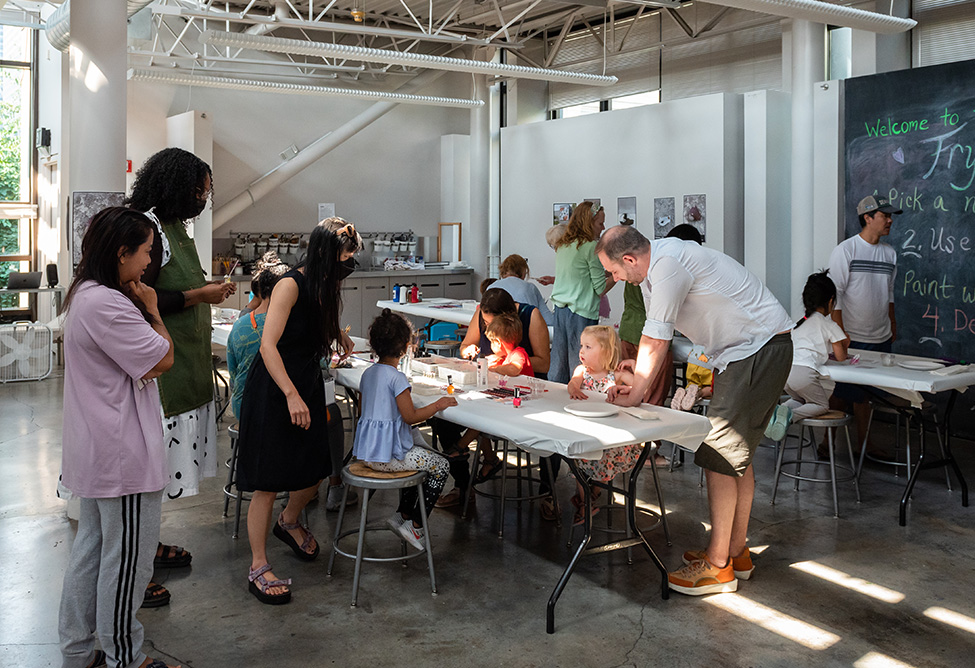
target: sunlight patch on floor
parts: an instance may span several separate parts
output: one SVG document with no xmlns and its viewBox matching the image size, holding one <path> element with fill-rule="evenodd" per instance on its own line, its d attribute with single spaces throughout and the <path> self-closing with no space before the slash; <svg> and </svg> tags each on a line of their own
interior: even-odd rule
<svg viewBox="0 0 975 668">
<path fill-rule="evenodd" d="M 941 607 L 931 607 L 924 611 L 924 615 L 928 617 L 971 633 L 975 634 L 975 618 L 970 617 Z"/>
<path fill-rule="evenodd" d="M 756 602 L 735 593 L 707 596 L 703 600 L 710 605 L 730 613 L 810 649 L 819 650 L 827 649 L 841 640 L 840 636 Z"/>
<path fill-rule="evenodd" d="M 904 594 L 824 565 L 814 561 L 805 561 L 791 564 L 790 567 L 881 601 L 893 604 L 901 602 L 905 598 Z"/>
<path fill-rule="evenodd" d="M 869 652 L 853 663 L 854 668 L 914 668 L 913 665 L 895 659 L 886 655 L 876 652 Z"/>
</svg>

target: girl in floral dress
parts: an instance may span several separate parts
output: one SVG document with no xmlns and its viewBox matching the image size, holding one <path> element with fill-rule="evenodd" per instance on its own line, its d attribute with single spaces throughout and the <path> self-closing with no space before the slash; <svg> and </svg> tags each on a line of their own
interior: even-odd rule
<svg viewBox="0 0 975 668">
<path fill-rule="evenodd" d="M 621 345 L 619 336 L 613 328 L 608 326 L 589 326 L 584 329 L 580 337 L 580 348 L 579 357 L 581 364 L 577 366 L 568 384 L 570 399 L 583 400 L 588 398 L 585 390 L 605 394 L 609 388 L 616 384 L 629 385 L 633 379 L 631 371 L 615 371 L 621 360 Z M 580 459 L 576 461 L 578 468 L 590 478 L 608 483 L 617 476 L 632 470 L 641 454 L 641 444 L 633 444 L 606 449 L 599 460 Z M 582 487 L 577 482 L 578 492 L 571 500 L 576 509 L 574 524 L 581 524 L 584 520 Z M 598 487 L 591 496 L 594 501 L 598 496 Z M 596 514 L 599 509 L 594 507 L 591 514 Z"/>
</svg>

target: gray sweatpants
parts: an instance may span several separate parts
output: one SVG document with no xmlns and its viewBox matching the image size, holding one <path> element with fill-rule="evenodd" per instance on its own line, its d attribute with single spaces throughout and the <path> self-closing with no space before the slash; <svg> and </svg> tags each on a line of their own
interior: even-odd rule
<svg viewBox="0 0 975 668">
<path fill-rule="evenodd" d="M 828 377 L 820 375 L 818 371 L 810 367 L 799 365 L 793 365 L 785 386 L 785 390 L 792 398 L 784 404 L 793 410 L 793 423 L 802 419 L 816 417 L 829 411 L 829 400 L 836 384 Z"/>
<path fill-rule="evenodd" d="M 82 497 L 79 524 L 64 579 L 59 617 L 59 632 L 64 668 L 83 668 L 89 663 L 96 648 L 96 638 L 106 655 L 109 668 L 127 668 L 140 665 L 147 657 L 142 651 L 144 630 L 136 615 L 153 572 L 153 563 L 159 538 L 161 514 L 162 491 L 114 498 L 92 499 Z"/>
</svg>

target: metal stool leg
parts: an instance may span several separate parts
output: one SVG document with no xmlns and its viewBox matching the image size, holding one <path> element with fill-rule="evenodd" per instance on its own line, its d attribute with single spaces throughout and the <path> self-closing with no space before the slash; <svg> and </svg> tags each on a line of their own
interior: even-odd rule
<svg viewBox="0 0 975 668">
<path fill-rule="evenodd" d="M 785 447 L 785 443 L 783 442 L 778 449 L 775 469 L 773 489 L 770 505 L 774 505 L 777 492 L 777 488 L 780 477 Z M 799 441 L 799 447 L 801 450 L 801 445 L 803 428 L 800 428 Z"/>
<path fill-rule="evenodd" d="M 357 595 L 358 591 L 365 536 L 366 530 L 369 495 L 364 493 L 361 508 L 359 530 L 354 571 L 353 592 L 351 607 L 356 607 L 357 603 Z"/>
<path fill-rule="evenodd" d="M 870 433 L 870 429 L 874 415 L 874 410 L 872 404 L 871 405 L 863 443 L 861 443 L 861 449 L 859 459 L 859 463 L 857 464 L 856 471 L 857 479 L 861 475 L 867 448 L 867 437 Z"/>
<path fill-rule="evenodd" d="M 349 485 L 343 485 L 344 487 L 342 502 L 340 506 L 329 560 L 326 575 L 327 577 L 331 577 L 334 565 L 337 545 L 342 528 L 346 506 L 347 497 L 349 489 Z M 364 496 L 367 495 L 369 490 L 364 490 Z"/>
<path fill-rule="evenodd" d="M 468 516 L 469 501 L 473 488 L 475 479 L 478 472 L 478 468 L 480 460 L 481 448 L 481 442 L 479 437 L 475 439 L 476 446 L 471 466 L 471 470 L 468 484 L 464 492 L 464 497 L 461 518 L 465 520 Z"/>
<path fill-rule="evenodd" d="M 828 439 L 830 476 L 834 503 L 834 517 L 839 517 L 838 510 L 838 497 L 836 476 L 834 452 L 834 434 L 830 429 L 827 432 Z"/>
<path fill-rule="evenodd" d="M 844 427 L 846 435 L 847 447 L 850 460 L 851 468 L 853 471 L 853 479 L 856 495 L 857 503 L 861 502 L 860 492 L 859 488 L 858 477 L 856 474 L 856 465 L 854 455 L 852 449 L 852 443 L 848 426 Z"/>
<path fill-rule="evenodd" d="M 227 482 L 224 488 L 224 498 L 223 517 L 227 518 L 229 507 L 230 495 L 234 485 L 236 457 L 237 438 L 231 438 L 231 456 L 228 468 Z"/>
<path fill-rule="evenodd" d="M 421 513 L 421 523 L 424 533 L 424 541 L 431 584 L 431 588 L 432 596 L 437 597 L 436 583 L 434 565 L 430 540 L 428 523 L 424 497 L 422 487 L 422 485 L 418 485 L 417 488 Z"/>
</svg>

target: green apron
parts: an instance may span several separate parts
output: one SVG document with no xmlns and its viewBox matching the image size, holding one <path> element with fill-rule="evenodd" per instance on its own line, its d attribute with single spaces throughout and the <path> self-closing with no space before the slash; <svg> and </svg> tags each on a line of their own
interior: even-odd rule
<svg viewBox="0 0 975 668">
<path fill-rule="evenodd" d="M 158 378 L 161 401 L 166 418 L 199 408 L 213 400 L 213 381 L 211 361 L 211 316 L 209 303 L 201 303 L 162 318 L 173 341 L 175 356 L 174 366 Z M 172 291 L 184 291 L 203 287 L 206 282 L 193 239 L 189 237 L 182 221 L 163 221 L 162 226 L 170 245 L 171 257 L 169 262 L 161 268 L 155 288 Z"/>
</svg>

